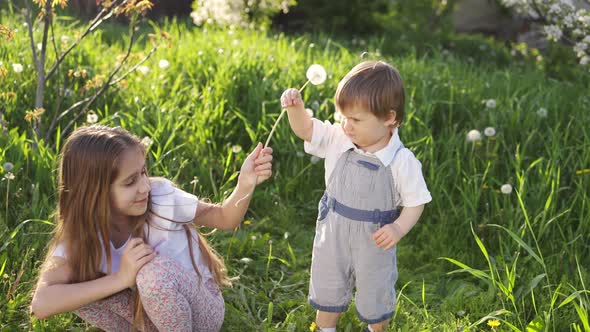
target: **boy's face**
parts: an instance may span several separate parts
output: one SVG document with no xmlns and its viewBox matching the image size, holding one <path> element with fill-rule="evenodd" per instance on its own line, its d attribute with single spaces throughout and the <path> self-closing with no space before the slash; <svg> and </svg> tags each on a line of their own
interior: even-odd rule
<svg viewBox="0 0 590 332">
<path fill-rule="evenodd" d="M 380 119 L 368 110 L 356 106 L 344 110 L 340 110 L 342 117 L 341 125 L 345 133 L 357 147 L 367 152 L 375 152 L 387 146 L 391 137 L 392 131 L 392 126 L 395 122 L 395 113 L 392 112 L 386 119 Z"/>
<path fill-rule="evenodd" d="M 119 160 L 119 170 L 117 178 L 111 185 L 111 208 L 114 216 L 120 217 L 135 216 L 139 216 L 145 213 L 148 205 L 148 196 L 150 189 L 150 182 L 145 170 L 145 158 L 142 152 L 137 148 L 132 148 L 122 154 Z"/>
</svg>

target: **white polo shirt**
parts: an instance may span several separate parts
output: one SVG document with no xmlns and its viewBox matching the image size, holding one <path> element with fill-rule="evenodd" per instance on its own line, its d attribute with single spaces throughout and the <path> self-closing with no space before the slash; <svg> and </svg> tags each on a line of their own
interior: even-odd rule
<svg viewBox="0 0 590 332">
<path fill-rule="evenodd" d="M 150 227 L 146 224 L 144 228 L 148 244 L 158 251 L 160 255 L 164 255 L 177 261 L 184 267 L 193 270 L 188 244 L 187 236 L 182 223 L 192 223 L 196 214 L 199 201 L 197 197 L 174 186 L 169 180 L 162 178 L 153 178 L 151 182 L 150 200 L 151 204 L 151 212 L 148 216 Z M 191 227 L 193 253 L 197 267 L 204 281 L 213 277 L 204 260 L 200 251 L 198 236 L 195 229 Z M 111 255 L 111 273 L 119 271 L 122 254 L 131 238 L 129 238 L 124 245 L 116 249 L 110 240 L 109 247 Z M 107 270 L 106 253 L 103 244 L 100 271 L 106 274 Z M 58 244 L 52 256 L 66 257 L 64 244 Z"/>
<path fill-rule="evenodd" d="M 338 161 L 342 154 L 350 149 L 357 153 L 377 159 L 385 166 L 391 165 L 391 169 L 397 192 L 400 194 L 401 201 L 395 204 L 406 207 L 415 207 L 430 202 L 432 198 L 424 180 L 420 162 L 409 149 L 405 148 L 398 149 L 402 144 L 396 128 L 387 146 L 380 150 L 373 153 L 363 151 L 357 148 L 343 130 L 340 124 L 333 124 L 326 120 L 324 122 L 312 117 L 313 125 L 312 137 L 311 142 L 304 141 L 305 152 L 325 159 L 325 182 L 327 186 L 331 175 L 335 168 Z"/>
</svg>

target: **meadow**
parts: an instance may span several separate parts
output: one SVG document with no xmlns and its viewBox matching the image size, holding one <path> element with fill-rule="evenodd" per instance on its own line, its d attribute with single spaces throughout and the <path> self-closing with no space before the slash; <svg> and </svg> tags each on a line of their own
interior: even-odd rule
<svg viewBox="0 0 590 332">
<path fill-rule="evenodd" d="M 513 56 L 491 40 L 475 37 L 469 40 L 469 50 L 461 49 L 461 41 L 417 50 L 408 38 L 378 37 L 353 40 L 320 35 L 286 35 L 275 31 L 199 28 L 181 20 L 143 26 L 146 32 L 161 29 L 171 34 L 171 46 L 159 48 L 143 65 L 148 69 L 134 72 L 103 95 L 91 109 L 99 123 L 123 127 L 151 142 L 148 155 L 149 174 L 171 178 L 185 190 L 220 203 L 234 185 L 241 162 L 258 141 L 264 142 L 280 111 L 279 97 L 284 89 L 303 85 L 307 68 L 314 63 L 324 66 L 329 74 L 325 84 L 307 87 L 302 94 L 307 105 L 319 119 L 334 120 L 333 94 L 340 78 L 362 59 L 381 59 L 397 66 L 405 81 L 407 119 L 400 132 L 402 140 L 421 161 L 426 182 L 433 197 L 418 224 L 398 245 L 399 279 L 397 285 L 398 305 L 389 331 L 590 331 L 588 282 L 590 274 L 590 100 L 587 68 L 574 69 L 579 75 L 569 80 L 553 78 L 533 60 Z M 274 156 L 274 178 L 256 189 L 249 213 L 241 226 L 233 232 L 215 231 L 208 237 L 227 263 L 232 276 L 240 277 L 233 287 L 225 290 L 226 316 L 223 331 L 308 331 L 315 314 L 307 302 L 307 288 L 317 206 L 323 190 L 323 164 L 303 153 L 303 146 L 283 118 L 271 142 Z M 39 321 L 27 314 L 38 268 L 53 227 L 52 214 L 56 205 L 55 173 L 63 126 L 47 139 L 35 137 L 24 114 L 34 105 L 36 77 L 22 15 L 2 12 L 0 23 L 14 30 L 14 39 L 0 42 L 0 108 L 4 118 L 0 141 L 0 164 L 12 163 L 14 169 L 0 173 L 0 331 L 47 331 L 92 329 L 70 313 Z M 55 80 L 47 84 L 44 121 L 88 94 L 86 83 L 114 66 L 125 50 L 128 33 L 126 28 L 111 23 L 86 38 L 66 60 Z M 58 48 L 82 29 L 76 20 L 64 17 L 54 25 Z M 360 331 L 363 326 L 351 307 L 340 320 L 340 331 Z M 151 49 L 145 34 L 132 49 L 132 57 L 139 59 Z M 83 117 L 75 123 L 80 126 L 92 118 Z M 22 71 L 16 70 L 14 64 L 22 64 Z"/>
</svg>

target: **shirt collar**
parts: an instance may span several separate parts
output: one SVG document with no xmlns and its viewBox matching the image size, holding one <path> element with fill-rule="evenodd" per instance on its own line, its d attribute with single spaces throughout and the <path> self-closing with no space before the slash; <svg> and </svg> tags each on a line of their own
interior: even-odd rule
<svg viewBox="0 0 590 332">
<path fill-rule="evenodd" d="M 346 141 L 342 144 L 340 153 L 343 153 L 351 149 L 358 153 L 375 157 L 381 161 L 383 165 L 388 166 L 393 160 L 397 152 L 402 145 L 397 129 L 395 129 L 389 141 L 387 146 L 386 146 L 380 150 L 373 153 L 368 153 L 361 150 L 356 147 L 348 137 Z"/>
</svg>

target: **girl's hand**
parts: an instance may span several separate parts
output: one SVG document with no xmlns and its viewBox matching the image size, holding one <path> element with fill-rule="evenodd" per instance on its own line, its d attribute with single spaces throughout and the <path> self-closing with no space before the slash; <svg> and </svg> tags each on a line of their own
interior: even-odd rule
<svg viewBox="0 0 590 332">
<path fill-rule="evenodd" d="M 248 156 L 242 165 L 238 181 L 239 182 L 248 186 L 254 186 L 263 182 L 272 176 L 272 147 L 263 148 L 262 143 L 258 143 L 255 149 Z"/>
<path fill-rule="evenodd" d="M 126 287 L 131 287 L 135 285 L 135 282 L 138 271 L 147 263 L 153 259 L 156 255 L 156 253 L 153 248 L 143 242 L 143 239 L 139 238 L 132 238 L 127 245 L 121 257 L 120 270 L 114 274 Z"/>
<path fill-rule="evenodd" d="M 385 225 L 378 230 L 378 231 L 373 234 L 373 238 L 377 246 L 384 250 L 388 250 L 394 247 L 401 239 L 405 235 L 399 226 L 396 222 L 389 224 Z"/>
<path fill-rule="evenodd" d="M 288 88 L 290 89 L 285 90 L 282 95 L 280 99 L 282 108 L 290 109 L 293 108 L 300 111 L 304 111 L 304 105 L 301 94 L 298 90 L 293 88 Z"/>
</svg>

